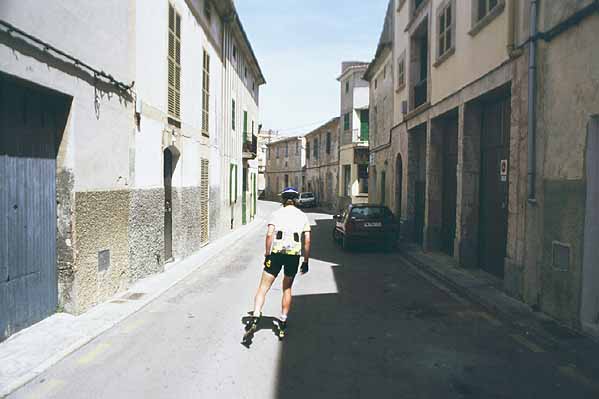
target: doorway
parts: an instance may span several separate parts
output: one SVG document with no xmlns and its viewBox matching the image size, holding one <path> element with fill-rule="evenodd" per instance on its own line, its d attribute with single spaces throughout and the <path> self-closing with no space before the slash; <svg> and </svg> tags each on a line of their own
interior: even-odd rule
<svg viewBox="0 0 599 399">
<path fill-rule="evenodd" d="M 589 123 L 587 131 L 586 172 L 587 186 L 583 255 L 583 263 L 581 321 L 583 329 L 599 338 L 599 265 L 597 261 L 599 257 L 599 216 L 599 210 L 596 205 L 599 201 L 599 116 L 594 116 Z"/>
<path fill-rule="evenodd" d="M 43 319 L 56 311 L 58 299 L 57 268 L 57 154 L 67 119 L 70 100 L 64 96 L 0 74 L 0 214 L 3 218 L 0 227 L 0 342 L 12 334 Z"/>
<path fill-rule="evenodd" d="M 452 117 L 444 121 L 443 141 L 442 146 L 443 150 L 442 171 L 442 215 L 441 238 L 441 250 L 452 257 L 454 253 L 454 245 L 456 229 L 457 186 L 458 136 L 458 122 L 457 118 Z"/>
<path fill-rule="evenodd" d="M 426 133 L 427 129 L 426 125 L 421 125 L 410 132 L 409 139 L 409 145 L 411 148 L 409 152 L 411 159 L 408 164 L 414 165 L 412 172 L 413 176 L 411 178 L 412 183 L 409 185 L 413 187 L 414 215 L 414 242 L 420 245 L 423 244 L 425 220 L 426 194 Z"/>
<path fill-rule="evenodd" d="M 163 153 L 164 181 L 164 236 L 165 262 L 169 262 L 173 260 L 173 254 L 172 247 L 173 243 L 172 234 L 173 227 L 172 220 L 172 184 L 174 157 L 172 151 L 168 148 L 166 148 Z"/>
<path fill-rule="evenodd" d="M 504 98 L 483 104 L 481 118 L 481 162 L 480 185 L 480 210 L 479 243 L 480 265 L 483 270 L 502 278 L 504 275 L 504 259 L 506 254 L 508 219 L 508 172 L 510 121 L 510 101 L 508 96 Z"/>
<path fill-rule="evenodd" d="M 401 218 L 402 214 L 401 212 L 402 206 L 402 198 L 403 176 L 403 164 L 401 154 L 398 154 L 396 161 L 396 167 L 395 171 L 396 173 L 395 196 L 395 214 L 397 222 L 401 222 Z"/>
</svg>

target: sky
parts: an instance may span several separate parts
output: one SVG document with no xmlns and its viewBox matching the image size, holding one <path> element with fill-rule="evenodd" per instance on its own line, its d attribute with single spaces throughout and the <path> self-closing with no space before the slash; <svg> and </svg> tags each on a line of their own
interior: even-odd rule
<svg viewBox="0 0 599 399">
<path fill-rule="evenodd" d="M 339 82 L 335 79 L 341 74 L 341 61 L 371 61 L 374 56 L 379 37 L 382 30 L 388 0 L 235 0 L 237 10 L 266 79 L 267 83 L 260 88 L 260 116 L 263 129 L 274 129 L 287 136 L 304 134 L 340 114 L 339 96 L 340 92 Z"/>
</svg>

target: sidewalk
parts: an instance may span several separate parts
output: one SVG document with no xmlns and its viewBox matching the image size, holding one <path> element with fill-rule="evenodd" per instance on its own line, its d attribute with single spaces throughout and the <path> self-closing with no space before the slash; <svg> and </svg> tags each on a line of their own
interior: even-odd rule
<svg viewBox="0 0 599 399">
<path fill-rule="evenodd" d="M 128 317 L 141 309 L 182 280 L 217 256 L 228 247 L 263 225 L 264 219 L 257 217 L 254 221 L 207 245 L 195 254 L 185 259 L 166 265 L 166 269 L 163 273 L 151 276 L 135 283 L 126 291 L 118 294 L 109 301 L 96 306 L 80 316 L 75 316 L 64 313 L 58 313 L 12 336 L 0 344 L 0 399 L 31 380 L 64 358 Z"/>
<path fill-rule="evenodd" d="M 503 292 L 503 281 L 479 269 L 475 270 L 460 268 L 454 258 L 444 254 L 424 252 L 421 248 L 413 244 L 401 244 L 399 252 L 404 259 L 417 269 L 439 280 L 459 294 L 494 314 L 504 323 L 524 333 L 529 339 L 535 343 L 542 352 L 551 352 L 569 362 L 574 369 L 585 370 L 587 375 L 594 376 L 594 381 L 599 381 L 599 342 L 578 332 L 565 327 L 541 312 L 535 312 L 527 305 L 509 296 Z"/>
</svg>

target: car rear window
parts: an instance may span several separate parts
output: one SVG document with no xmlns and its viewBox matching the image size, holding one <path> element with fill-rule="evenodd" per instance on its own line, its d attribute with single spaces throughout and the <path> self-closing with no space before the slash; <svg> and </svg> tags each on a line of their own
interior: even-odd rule
<svg viewBox="0 0 599 399">
<path fill-rule="evenodd" d="M 312 198 L 315 196 L 311 193 L 303 193 L 302 195 L 301 193 L 301 198 Z"/>
<path fill-rule="evenodd" d="M 386 218 L 390 217 L 390 212 L 387 208 L 381 207 L 356 207 L 351 210 L 350 216 L 359 219 L 379 219 Z"/>
</svg>

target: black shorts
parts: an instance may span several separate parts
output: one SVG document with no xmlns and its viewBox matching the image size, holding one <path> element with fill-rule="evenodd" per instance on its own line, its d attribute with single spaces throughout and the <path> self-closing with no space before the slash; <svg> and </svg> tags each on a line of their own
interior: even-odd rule
<svg viewBox="0 0 599 399">
<path fill-rule="evenodd" d="M 271 258 L 270 266 L 265 266 L 264 271 L 276 277 L 277 277 L 280 272 L 283 267 L 284 269 L 284 275 L 291 278 L 295 277 L 298 271 L 299 266 L 300 256 L 298 255 L 292 255 L 272 253 Z"/>
</svg>

